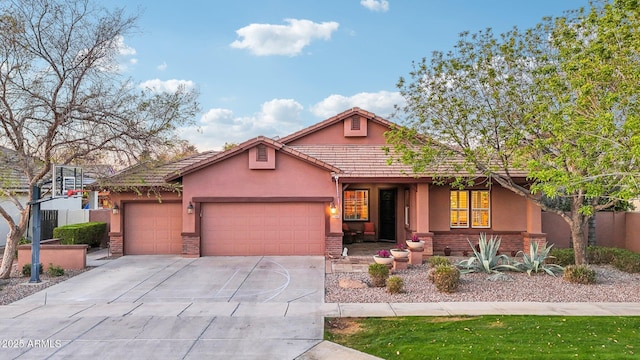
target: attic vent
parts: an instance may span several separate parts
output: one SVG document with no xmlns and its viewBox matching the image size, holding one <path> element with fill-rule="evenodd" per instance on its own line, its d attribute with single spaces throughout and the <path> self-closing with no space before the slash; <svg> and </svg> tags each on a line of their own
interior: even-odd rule
<svg viewBox="0 0 640 360">
<path fill-rule="evenodd" d="M 264 145 L 259 145 L 257 146 L 256 157 L 256 161 L 259 162 L 267 162 L 268 160 L 268 156 L 267 147 Z"/>
<path fill-rule="evenodd" d="M 360 130 L 360 117 L 352 117 L 351 120 L 351 130 Z"/>
</svg>

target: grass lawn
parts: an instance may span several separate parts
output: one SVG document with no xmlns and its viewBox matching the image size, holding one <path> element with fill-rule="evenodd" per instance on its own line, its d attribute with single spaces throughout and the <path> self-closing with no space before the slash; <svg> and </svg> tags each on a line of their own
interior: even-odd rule
<svg viewBox="0 0 640 360">
<path fill-rule="evenodd" d="M 434 317 L 354 318 L 328 318 L 325 322 L 325 339 L 386 359 L 586 359 L 630 359 L 640 357 L 640 317 L 536 316 L 514 316 Z"/>
</svg>

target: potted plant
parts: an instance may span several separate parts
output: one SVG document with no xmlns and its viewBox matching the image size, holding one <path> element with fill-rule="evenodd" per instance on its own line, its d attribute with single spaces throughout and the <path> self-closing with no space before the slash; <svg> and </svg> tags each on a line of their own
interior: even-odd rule
<svg viewBox="0 0 640 360">
<path fill-rule="evenodd" d="M 414 234 L 411 239 L 406 241 L 407 246 L 411 249 L 420 249 L 424 248 L 424 241 L 421 241 L 418 237 L 418 236 Z"/>
<path fill-rule="evenodd" d="M 410 253 L 409 251 L 404 244 L 396 244 L 395 248 L 390 249 L 391 255 L 392 253 L 393 258 L 397 259 L 398 258 L 408 258 Z"/>
<path fill-rule="evenodd" d="M 451 254 L 451 248 L 449 246 L 445 246 L 444 251 L 445 256 L 450 256 Z"/>
<path fill-rule="evenodd" d="M 392 263 L 393 261 L 393 257 L 392 257 L 390 252 L 386 250 L 379 250 L 375 256 L 374 254 L 374 261 L 379 264 L 382 264 L 387 265 Z"/>
</svg>

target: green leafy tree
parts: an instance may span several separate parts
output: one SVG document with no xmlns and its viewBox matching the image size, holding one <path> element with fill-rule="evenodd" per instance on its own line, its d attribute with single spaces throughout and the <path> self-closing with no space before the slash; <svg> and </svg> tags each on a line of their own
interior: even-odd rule
<svg viewBox="0 0 640 360">
<path fill-rule="evenodd" d="M 386 134 L 388 141 L 393 147 L 393 159 L 411 164 L 415 173 L 444 174 L 440 180 L 453 179 L 453 185 L 461 186 L 478 178 L 488 179 L 536 203 L 547 211 L 557 213 L 569 224 L 577 264 L 587 263 L 584 229 L 595 212 L 640 195 L 640 86 L 640 3 L 636 0 L 615 0 L 611 2 L 593 2 L 589 7 L 567 12 L 563 16 L 546 18 L 533 28 L 523 31 L 516 28 L 497 37 L 489 30 L 472 34 L 463 33 L 454 49 L 447 53 L 435 52 L 430 59 L 415 63 L 409 81 L 401 77 L 398 86 L 407 103 L 398 108 L 398 115 L 406 117 L 405 123 Z M 560 198 L 568 205 L 568 213 L 543 201 L 542 194 L 549 198 Z M 530 185 L 525 186 L 516 178 L 525 174 Z"/>
<path fill-rule="evenodd" d="M 122 9 L 107 10 L 88 0 L 14 0 L 0 2 L 0 139 L 2 168 L 0 172 L 0 194 L 4 199 L 0 214 L 10 227 L 0 271 L 0 279 L 9 277 L 16 246 L 26 228 L 30 206 L 22 201 L 19 194 L 26 189 L 31 199 L 31 186 L 47 179 L 53 164 L 71 164 L 94 161 L 99 158 L 127 164 L 137 160 L 143 154 L 167 152 L 176 142 L 176 127 L 192 122 L 198 110 L 196 89 L 182 87 L 173 92 L 156 92 L 151 89 L 143 89 L 122 76 L 117 63 L 124 37 L 135 29 L 137 17 L 126 15 Z M 18 211 L 18 221 L 12 218 L 11 211 Z"/>
</svg>

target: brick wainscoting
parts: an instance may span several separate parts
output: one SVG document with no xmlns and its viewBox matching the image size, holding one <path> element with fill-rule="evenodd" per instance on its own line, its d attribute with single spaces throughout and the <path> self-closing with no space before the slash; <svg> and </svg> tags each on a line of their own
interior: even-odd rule
<svg viewBox="0 0 640 360">
<path fill-rule="evenodd" d="M 325 251 L 326 255 L 335 257 L 342 255 L 342 249 L 343 233 L 330 233 L 326 235 L 325 244 Z"/>
<path fill-rule="evenodd" d="M 122 256 L 123 254 L 123 235 L 120 233 L 109 233 L 109 245 L 110 251 L 112 256 Z"/>
<path fill-rule="evenodd" d="M 200 257 L 200 237 L 194 234 L 188 233 L 182 233 L 182 257 Z"/>
<path fill-rule="evenodd" d="M 433 248 L 434 254 L 443 254 L 446 246 L 449 247 L 454 255 L 459 255 L 465 250 L 472 253 L 472 250 L 467 239 L 475 246 L 478 242 L 480 232 L 434 232 L 433 241 Z M 492 232 L 486 231 L 487 240 L 492 236 L 500 237 L 501 243 L 499 250 L 501 253 L 509 255 L 512 252 L 516 252 L 524 249 L 524 233 L 520 232 Z M 533 234 L 540 235 L 544 236 L 544 234 Z M 526 248 L 528 249 L 528 243 Z"/>
</svg>

